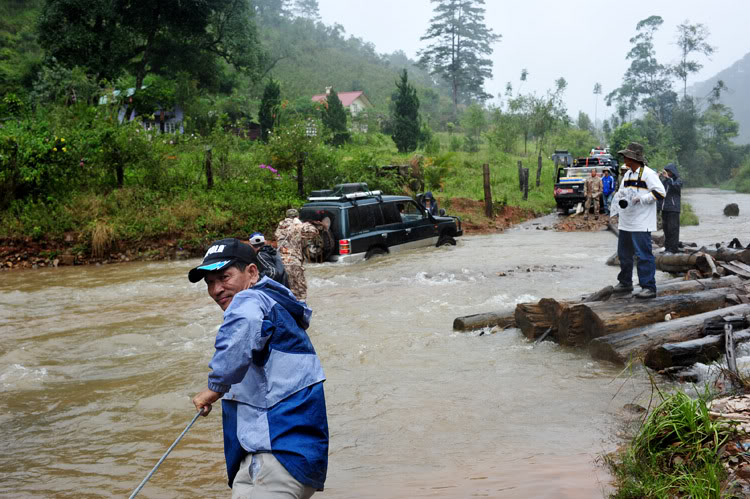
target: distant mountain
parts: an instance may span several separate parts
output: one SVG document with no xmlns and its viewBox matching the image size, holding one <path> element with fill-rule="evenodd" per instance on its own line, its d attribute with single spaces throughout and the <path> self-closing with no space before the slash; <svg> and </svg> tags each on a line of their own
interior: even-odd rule
<svg viewBox="0 0 750 499">
<path fill-rule="evenodd" d="M 734 119 L 740 124 L 739 135 L 734 141 L 741 144 L 750 144 L 750 52 L 741 59 L 729 67 L 708 80 L 693 85 L 688 88 L 688 92 L 697 98 L 702 99 L 706 97 L 719 80 L 723 80 L 728 89 L 721 94 L 720 102 L 730 108 L 734 115 Z"/>
</svg>

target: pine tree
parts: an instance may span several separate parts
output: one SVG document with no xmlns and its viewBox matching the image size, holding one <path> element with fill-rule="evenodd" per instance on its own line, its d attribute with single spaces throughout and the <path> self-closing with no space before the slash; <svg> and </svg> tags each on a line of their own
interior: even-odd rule
<svg viewBox="0 0 750 499">
<path fill-rule="evenodd" d="M 325 128 L 332 134 L 331 143 L 334 145 L 341 145 L 349 140 L 349 134 L 347 130 L 347 118 L 345 109 L 335 90 L 331 89 L 330 93 L 326 98 L 326 102 L 322 112 L 322 121 Z"/>
<path fill-rule="evenodd" d="M 261 128 L 261 140 L 267 143 L 269 133 L 273 130 L 274 126 L 277 122 L 280 105 L 280 86 L 278 82 L 271 78 L 265 87 L 258 116 Z"/>
<path fill-rule="evenodd" d="M 407 71 L 404 69 L 401 75 L 400 81 L 396 81 L 397 90 L 393 96 L 394 107 L 392 116 L 393 128 L 392 138 L 397 146 L 399 152 L 410 152 L 416 149 L 420 136 L 419 101 L 416 90 L 408 81 Z"/>
<path fill-rule="evenodd" d="M 436 15 L 430 20 L 430 26 L 421 40 L 430 40 L 431 44 L 425 49 L 418 52 L 420 65 L 429 69 L 431 73 L 444 79 L 451 84 L 454 110 L 457 115 L 458 101 L 468 102 L 474 99 L 482 101 L 492 97 L 483 90 L 485 79 L 492 77 L 492 61 L 486 57 L 493 53 L 491 45 L 500 40 L 501 36 L 493 33 L 492 29 L 486 27 L 484 20 L 484 0 L 430 0 L 437 5 L 434 10 Z"/>
</svg>

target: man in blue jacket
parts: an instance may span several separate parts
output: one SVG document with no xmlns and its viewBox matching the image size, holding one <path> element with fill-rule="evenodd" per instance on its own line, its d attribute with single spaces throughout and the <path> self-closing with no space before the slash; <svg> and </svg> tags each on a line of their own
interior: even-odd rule
<svg viewBox="0 0 750 499">
<path fill-rule="evenodd" d="M 615 181 L 611 174 L 608 168 L 603 170 L 602 184 L 604 209 L 604 213 L 608 215 L 610 214 L 610 206 L 612 198 L 614 193 L 615 187 Z"/>
<path fill-rule="evenodd" d="M 208 386 L 193 398 L 195 408 L 207 416 L 214 402 L 222 398 L 224 446 L 228 477 L 233 499 L 257 497 L 268 498 L 308 498 L 323 487 L 326 478 L 329 438 L 323 384 L 325 377 L 319 360 L 306 332 L 312 312 L 304 303 L 298 301 L 287 288 L 268 278 L 259 276 L 255 250 L 237 239 L 223 239 L 212 244 L 200 265 L 189 271 L 188 278 L 192 283 L 205 279 L 209 294 L 224 311 L 223 322 L 217 333 L 214 354 L 209 366 Z"/>
</svg>

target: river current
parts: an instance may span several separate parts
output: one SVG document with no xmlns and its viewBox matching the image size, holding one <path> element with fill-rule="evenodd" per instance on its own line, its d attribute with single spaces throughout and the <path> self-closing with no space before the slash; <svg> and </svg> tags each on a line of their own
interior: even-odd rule
<svg viewBox="0 0 750 499">
<path fill-rule="evenodd" d="M 555 215 L 525 223 L 502 234 L 463 236 L 457 246 L 416 250 L 349 265 L 308 265 L 309 303 L 314 313 L 309 333 L 327 375 L 325 386 L 331 437 L 328 480 L 320 498 L 502 497 L 597 498 L 607 493 L 609 476 L 597 459 L 622 443 L 617 431 L 628 417 L 623 407 L 631 403 L 647 405 L 652 389 L 642 369 L 630 371 L 592 360 L 587 353 L 548 342 L 533 346 L 515 328 L 493 334 L 453 332 L 454 317 L 495 310 L 544 297 L 567 298 L 589 293 L 615 281 L 618 269 L 604 265 L 617 246 L 613 233 L 558 233 L 551 230 Z M 189 399 L 204 386 L 221 312 L 207 295 L 204 283 L 190 284 L 185 274 L 197 260 L 14 271 L 0 274 L 0 387 L 5 405 L 0 413 L 0 496 L 9 498 L 42 497 L 122 497 L 130 494 L 195 414 Z M 229 497 L 223 458 L 219 404 L 207 418 L 200 418 L 138 495 L 145 498 Z M 682 228 L 681 240 L 707 244 L 736 238 L 750 244 L 750 196 L 701 188 L 684 194 L 701 219 L 701 226 Z M 740 217 L 729 219 L 720 212 L 728 201 L 740 204 Z"/>
</svg>

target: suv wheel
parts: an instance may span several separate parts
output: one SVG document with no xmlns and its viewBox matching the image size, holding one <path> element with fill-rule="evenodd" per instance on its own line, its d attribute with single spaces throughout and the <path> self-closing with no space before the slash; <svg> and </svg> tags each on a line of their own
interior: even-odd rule
<svg viewBox="0 0 750 499">
<path fill-rule="evenodd" d="M 437 246 L 438 247 L 448 245 L 456 246 L 456 241 L 453 237 L 446 235 L 442 235 L 438 240 L 436 247 Z"/>
<path fill-rule="evenodd" d="M 365 254 L 365 259 L 368 260 L 375 257 L 384 255 L 388 252 L 382 248 L 378 247 L 373 247 L 367 251 L 366 256 Z"/>
</svg>

